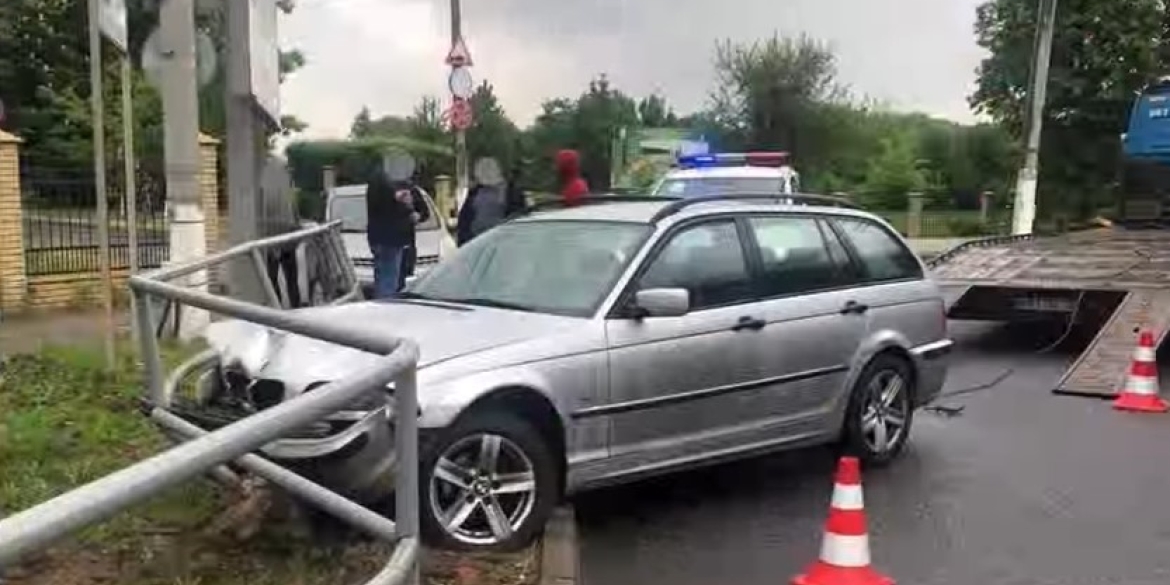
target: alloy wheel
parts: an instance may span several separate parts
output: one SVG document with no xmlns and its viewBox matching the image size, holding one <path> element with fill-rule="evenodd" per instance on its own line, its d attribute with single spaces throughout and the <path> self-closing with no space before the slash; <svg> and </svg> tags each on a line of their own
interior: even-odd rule
<svg viewBox="0 0 1170 585">
<path fill-rule="evenodd" d="M 480 433 L 464 437 L 453 443 L 436 459 L 429 484 L 428 497 L 432 513 L 440 526 L 451 538 L 466 544 L 481 546 L 495 545 L 508 540 L 531 516 L 537 497 L 536 473 L 532 461 L 514 442 L 498 434 Z"/>
<path fill-rule="evenodd" d="M 908 386 L 903 376 L 895 370 L 881 370 L 872 377 L 866 389 L 866 398 L 861 413 L 861 427 L 863 439 L 867 447 L 875 454 L 884 454 L 898 447 L 905 435 L 909 413 Z"/>
</svg>

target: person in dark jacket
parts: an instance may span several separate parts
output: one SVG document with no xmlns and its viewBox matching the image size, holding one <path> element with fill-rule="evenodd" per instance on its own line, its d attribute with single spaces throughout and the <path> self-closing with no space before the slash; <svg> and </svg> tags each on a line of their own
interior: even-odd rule
<svg viewBox="0 0 1170 585">
<path fill-rule="evenodd" d="M 558 151 L 555 158 L 556 171 L 560 185 L 560 192 L 567 206 L 573 206 L 579 203 L 589 192 L 588 184 L 581 175 L 580 154 L 574 150 L 566 149 Z"/>
<path fill-rule="evenodd" d="M 414 160 L 408 154 L 396 151 L 386 155 L 371 175 L 367 187 L 367 214 L 368 218 L 367 237 L 373 256 L 374 264 L 375 298 L 389 298 L 397 295 L 405 282 L 408 258 L 415 245 L 415 225 L 429 219 L 429 209 L 413 179 L 415 168 Z"/>
<path fill-rule="evenodd" d="M 457 229 L 457 245 L 462 246 L 476 237 L 501 223 L 511 216 L 521 212 L 526 208 L 522 193 L 512 184 L 505 181 L 497 161 L 492 158 L 483 158 L 476 162 L 474 170 L 475 184 L 470 190 L 459 213 Z"/>
</svg>

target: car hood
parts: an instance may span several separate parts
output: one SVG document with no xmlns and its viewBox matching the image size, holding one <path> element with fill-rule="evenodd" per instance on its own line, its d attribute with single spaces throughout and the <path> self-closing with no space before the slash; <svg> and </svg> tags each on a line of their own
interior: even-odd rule
<svg viewBox="0 0 1170 585">
<path fill-rule="evenodd" d="M 298 314 L 338 326 L 375 330 L 415 341 L 420 349 L 419 367 L 423 368 L 456 358 L 556 334 L 578 323 L 581 319 L 501 309 L 409 300 L 394 300 L 358 303 L 296 310 Z M 378 359 L 376 355 L 304 336 L 270 330 L 262 326 L 242 321 L 225 321 L 212 324 L 205 335 L 210 345 L 220 353 L 226 363 L 236 363 L 252 376 L 282 379 L 295 385 L 338 379 L 370 365 Z"/>
</svg>

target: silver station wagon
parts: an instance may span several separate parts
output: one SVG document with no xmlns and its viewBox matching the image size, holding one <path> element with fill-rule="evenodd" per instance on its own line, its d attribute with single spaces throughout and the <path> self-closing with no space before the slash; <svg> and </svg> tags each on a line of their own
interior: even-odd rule
<svg viewBox="0 0 1170 585">
<path fill-rule="evenodd" d="M 872 464 L 887 464 L 906 446 L 915 409 L 934 398 L 944 382 L 949 351 L 943 297 L 905 241 L 881 219 L 814 196 L 785 195 L 783 200 L 752 197 L 638 201 L 599 197 L 575 208 L 536 211 L 486 232 L 416 280 L 400 298 L 299 310 L 334 323 L 381 330 L 419 342 L 421 520 L 425 535 L 433 545 L 466 549 L 516 547 L 534 538 L 561 497 L 580 490 L 767 452 L 835 442 Z M 219 353 L 219 388 L 204 395 L 211 403 L 235 395 L 260 410 L 371 365 L 375 355 L 242 322 L 215 323 L 207 336 Z M 396 459 L 386 402 L 371 399 L 297 436 L 266 446 L 266 455 L 346 494 L 377 505 L 390 495 Z"/>
</svg>

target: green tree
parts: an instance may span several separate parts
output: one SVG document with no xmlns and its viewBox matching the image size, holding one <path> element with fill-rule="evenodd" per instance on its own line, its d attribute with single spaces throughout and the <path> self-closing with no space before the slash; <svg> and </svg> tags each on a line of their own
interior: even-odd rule
<svg viewBox="0 0 1170 585">
<path fill-rule="evenodd" d="M 466 136 L 468 152 L 472 161 L 482 157 L 494 157 L 500 164 L 506 173 L 519 163 L 519 152 L 520 130 L 508 117 L 495 95 L 493 86 L 485 80 L 477 88 L 470 99 L 473 116 L 473 124 L 467 131 Z"/>
<path fill-rule="evenodd" d="M 811 123 L 816 116 L 820 105 L 836 102 L 844 94 L 836 82 L 835 56 L 826 45 L 809 37 L 785 38 L 776 35 L 762 42 L 738 43 L 726 41 L 716 44 L 715 63 L 717 88 L 713 95 L 713 110 L 720 122 L 732 132 L 740 134 L 746 146 L 755 149 L 778 149 L 791 151 L 797 160 L 817 161 L 821 148 Z"/>
<path fill-rule="evenodd" d="M 1104 0 L 1062 0 L 1057 14 L 1041 154 L 1041 214 L 1060 206 L 1090 209 L 1115 176 L 1119 147 L 1119 134 L 1124 131 L 1130 105 L 1139 90 L 1169 64 L 1158 55 L 1167 51 L 1167 6 L 1163 0 L 1129 0 L 1121 3 Z M 989 0 L 978 8 L 976 28 L 977 43 L 990 53 L 978 69 L 978 87 L 969 100 L 976 109 L 1000 122 L 1018 139 L 1022 134 L 1037 12 L 1035 0 Z"/>
<path fill-rule="evenodd" d="M 637 107 L 639 120 L 642 126 L 650 128 L 659 127 L 672 127 L 679 124 L 679 119 L 667 103 L 666 98 L 658 94 L 652 94 L 639 101 Z"/>
<path fill-rule="evenodd" d="M 867 205 L 880 209 L 903 209 L 907 204 L 907 193 L 924 190 L 928 186 L 927 174 L 921 166 L 913 136 L 909 132 L 904 131 L 891 134 L 881 139 L 880 151 L 868 162 L 865 181 L 866 191 L 862 201 Z"/>
<path fill-rule="evenodd" d="M 4 0 L 0 5 L 0 95 L 8 113 L 2 127 L 19 134 L 25 139 L 24 158 L 31 166 L 84 167 L 91 158 L 91 122 L 86 2 L 74 0 Z M 156 92 L 137 71 L 134 78 L 135 133 L 139 156 L 148 164 L 162 152 L 161 106 Z M 120 151 L 120 92 L 118 56 L 109 43 L 103 43 L 104 85 L 109 144 L 107 150 L 114 154 Z M 157 0 L 127 0 L 131 59 L 136 64 L 141 63 L 141 50 L 148 35 L 157 27 Z M 203 132 L 222 137 L 225 129 L 223 106 L 223 66 L 211 84 L 200 91 L 200 121 Z M 218 7 L 198 14 L 198 27 L 208 34 L 221 53 L 225 45 L 222 9 Z M 304 56 L 295 50 L 281 54 L 282 80 L 304 64 Z M 288 115 L 281 121 L 284 133 L 299 131 L 304 125 Z"/>
</svg>

